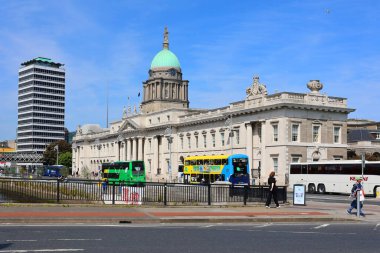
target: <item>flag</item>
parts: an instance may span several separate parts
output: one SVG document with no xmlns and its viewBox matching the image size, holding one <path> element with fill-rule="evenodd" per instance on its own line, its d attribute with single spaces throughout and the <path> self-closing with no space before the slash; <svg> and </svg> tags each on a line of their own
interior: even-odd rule
<svg viewBox="0 0 380 253">
<path fill-rule="evenodd" d="M 129 102 L 129 95 L 127 98 Z"/>
<path fill-rule="evenodd" d="M 138 94 L 138 97 L 140 97 L 140 91 Z"/>
</svg>

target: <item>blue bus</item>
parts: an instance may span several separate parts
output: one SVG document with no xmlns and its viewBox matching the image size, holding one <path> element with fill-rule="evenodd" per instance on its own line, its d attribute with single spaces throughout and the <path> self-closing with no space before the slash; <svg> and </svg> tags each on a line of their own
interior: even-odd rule
<svg viewBox="0 0 380 253">
<path fill-rule="evenodd" d="M 192 156 L 185 158 L 184 163 L 184 182 L 194 184 L 209 183 L 213 183 L 217 181 L 221 181 L 230 182 L 234 185 L 249 185 L 250 181 L 249 170 L 249 159 L 247 155 L 241 154 L 235 154 L 231 155 L 221 155 L 199 156 Z"/>
<path fill-rule="evenodd" d="M 54 177 L 60 177 L 62 176 L 61 171 L 64 167 L 63 165 L 46 165 L 48 166 L 44 166 L 43 171 L 43 176 Z"/>
</svg>

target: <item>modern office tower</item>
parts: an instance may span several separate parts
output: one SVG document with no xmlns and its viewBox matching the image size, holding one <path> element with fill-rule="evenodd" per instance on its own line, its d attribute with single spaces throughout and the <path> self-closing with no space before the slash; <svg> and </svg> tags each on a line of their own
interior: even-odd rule
<svg viewBox="0 0 380 253">
<path fill-rule="evenodd" d="M 53 62 L 51 59 L 39 57 L 23 63 L 22 62 L 19 72 L 18 103 L 18 117 L 17 140 L 17 152 L 24 152 L 43 153 L 47 145 L 58 140 L 64 140 L 65 135 L 64 128 L 65 102 L 65 73 L 64 64 Z"/>
</svg>

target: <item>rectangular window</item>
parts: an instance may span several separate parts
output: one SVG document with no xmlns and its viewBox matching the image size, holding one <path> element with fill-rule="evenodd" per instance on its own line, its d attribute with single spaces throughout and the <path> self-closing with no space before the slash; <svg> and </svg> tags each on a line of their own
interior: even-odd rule
<svg viewBox="0 0 380 253">
<path fill-rule="evenodd" d="M 225 136 L 223 131 L 221 134 L 221 146 L 224 146 L 225 144 Z"/>
<path fill-rule="evenodd" d="M 380 133 L 376 133 L 376 139 L 379 140 L 380 138 Z"/>
<path fill-rule="evenodd" d="M 334 133 L 334 143 L 340 143 L 341 127 L 335 126 L 334 127 L 334 131 L 333 129 Z"/>
<path fill-rule="evenodd" d="M 212 146 L 215 147 L 215 135 L 213 132 L 212 137 Z"/>
<path fill-rule="evenodd" d="M 313 137 L 313 142 L 319 143 L 320 141 L 320 125 L 313 125 L 312 131 Z"/>
<path fill-rule="evenodd" d="M 239 130 L 236 130 L 235 132 L 236 140 L 236 144 L 240 144 L 240 135 Z"/>
<path fill-rule="evenodd" d="M 191 141 L 190 136 L 187 137 L 188 141 L 188 148 L 191 149 Z"/>
<path fill-rule="evenodd" d="M 181 142 L 181 148 L 183 151 L 184 147 L 184 144 L 183 137 L 180 138 Z"/>
<path fill-rule="evenodd" d="M 292 130 L 291 135 L 292 135 L 291 139 L 292 137 L 292 142 L 298 142 L 299 140 L 299 124 L 292 124 Z"/>
<path fill-rule="evenodd" d="M 275 173 L 277 174 L 278 172 L 278 157 L 272 157 L 273 161 L 273 168 Z"/>
<path fill-rule="evenodd" d="M 204 148 L 208 147 L 207 146 L 207 138 L 206 134 L 203 135 L 204 143 Z"/>
<path fill-rule="evenodd" d="M 291 162 L 294 163 L 299 163 L 301 158 L 302 157 L 298 155 L 296 156 L 292 156 L 291 158 Z"/>
<path fill-rule="evenodd" d="M 197 149 L 199 145 L 198 140 L 198 136 L 195 136 L 195 141 L 196 147 Z"/>
<path fill-rule="evenodd" d="M 273 141 L 276 142 L 278 141 L 278 126 L 279 125 L 276 124 L 272 125 L 273 129 Z"/>
</svg>

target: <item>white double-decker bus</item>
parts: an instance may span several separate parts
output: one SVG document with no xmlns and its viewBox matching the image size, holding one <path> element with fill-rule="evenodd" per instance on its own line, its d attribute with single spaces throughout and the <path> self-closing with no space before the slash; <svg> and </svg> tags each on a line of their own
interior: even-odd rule
<svg viewBox="0 0 380 253">
<path fill-rule="evenodd" d="M 356 177 L 362 176 L 362 160 L 334 160 L 332 161 L 302 163 L 291 163 L 289 171 L 289 186 L 293 189 L 293 184 L 301 184 L 305 185 L 309 193 L 316 193 L 314 192 L 323 193 L 350 193 Z M 363 182 L 365 193 L 369 195 L 373 194 L 375 197 L 377 189 L 380 189 L 380 161 L 366 161 L 365 164 L 363 176 Z"/>
</svg>

